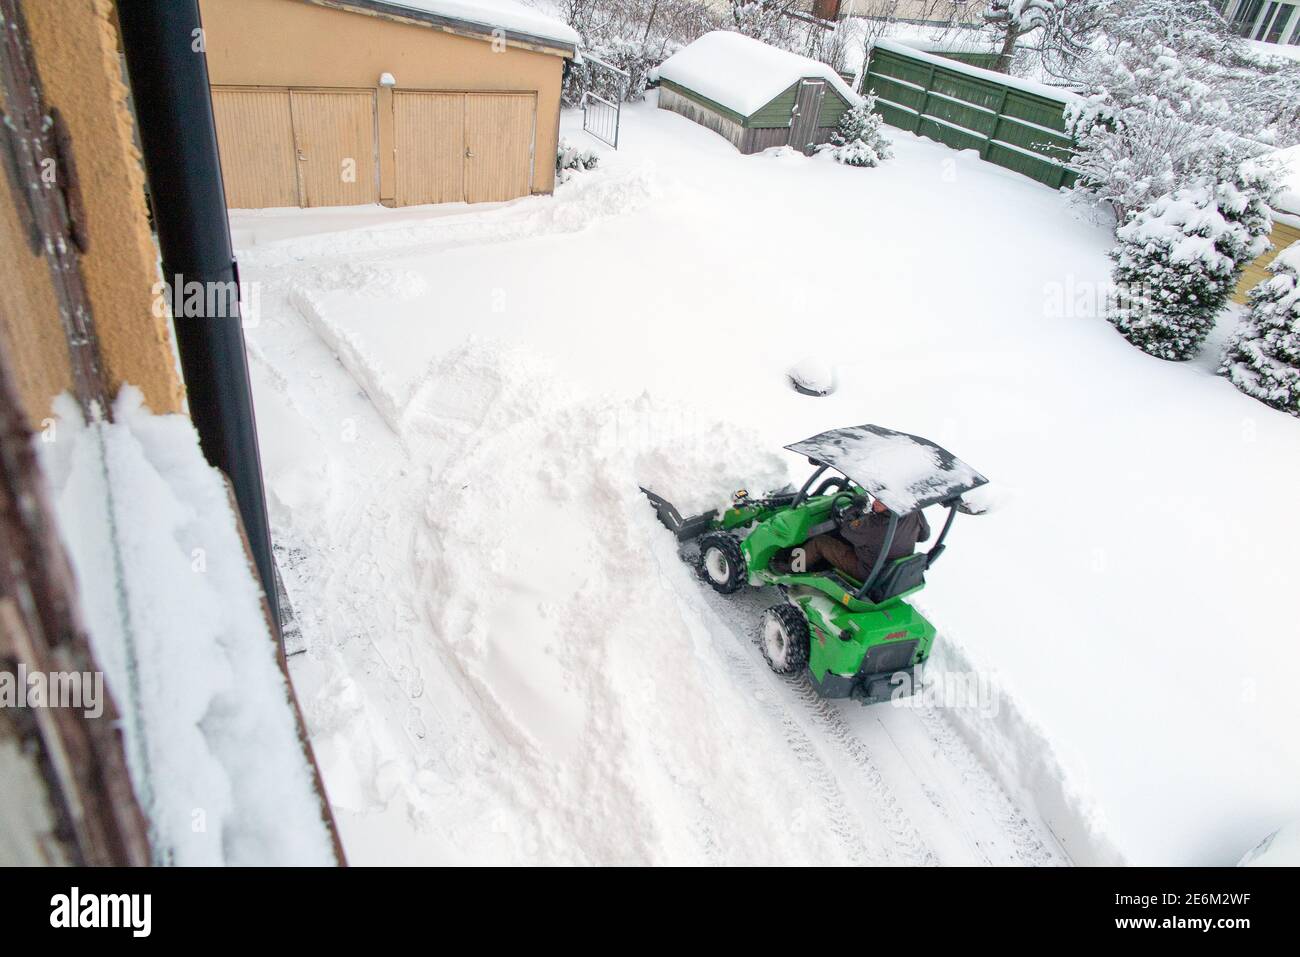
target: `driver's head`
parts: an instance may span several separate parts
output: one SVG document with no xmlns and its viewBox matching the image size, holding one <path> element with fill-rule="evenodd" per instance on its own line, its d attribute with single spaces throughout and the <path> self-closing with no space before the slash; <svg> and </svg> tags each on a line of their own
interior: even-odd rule
<svg viewBox="0 0 1300 957">
<path fill-rule="evenodd" d="M 872 510 L 877 514 L 884 514 L 888 513 L 888 509 L 878 497 L 872 501 Z"/>
</svg>

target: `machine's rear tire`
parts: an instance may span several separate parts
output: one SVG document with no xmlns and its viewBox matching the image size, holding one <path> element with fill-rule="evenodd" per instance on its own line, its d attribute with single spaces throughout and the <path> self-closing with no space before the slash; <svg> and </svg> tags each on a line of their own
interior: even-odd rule
<svg viewBox="0 0 1300 957">
<path fill-rule="evenodd" d="M 801 609 L 787 602 L 768 608 L 761 621 L 759 639 L 763 656 L 773 671 L 779 674 L 789 674 L 798 672 L 807 665 L 810 651 L 810 632 L 807 618 Z"/>
<path fill-rule="evenodd" d="M 720 594 L 729 594 L 736 591 L 748 582 L 747 568 L 740 541 L 736 536 L 726 532 L 711 532 L 701 537 L 700 544 L 699 573 Z"/>
</svg>

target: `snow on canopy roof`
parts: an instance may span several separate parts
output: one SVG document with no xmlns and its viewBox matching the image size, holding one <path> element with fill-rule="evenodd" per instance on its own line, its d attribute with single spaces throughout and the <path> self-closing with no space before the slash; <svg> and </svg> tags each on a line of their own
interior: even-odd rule
<svg viewBox="0 0 1300 957">
<path fill-rule="evenodd" d="M 946 450 L 924 438 L 869 424 L 825 432 L 785 447 L 816 462 L 839 470 L 899 515 L 946 500 L 987 483 L 987 479 Z"/>
<path fill-rule="evenodd" d="M 417 11 L 464 22 L 481 27 L 489 34 L 495 28 L 575 47 L 581 42 L 576 31 L 560 20 L 542 13 L 515 0 L 378 0 L 377 6 Z"/>
<path fill-rule="evenodd" d="M 689 89 L 743 116 L 749 116 L 803 78 L 809 77 L 826 79 L 842 98 L 854 106 L 862 101 L 829 65 L 778 48 L 735 32 L 715 31 L 704 35 L 669 58 L 658 69 L 658 76 Z"/>
</svg>

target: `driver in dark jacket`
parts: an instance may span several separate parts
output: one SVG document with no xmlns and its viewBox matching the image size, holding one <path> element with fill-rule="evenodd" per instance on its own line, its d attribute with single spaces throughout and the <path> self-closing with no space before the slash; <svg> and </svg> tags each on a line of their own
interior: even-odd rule
<svg viewBox="0 0 1300 957">
<path fill-rule="evenodd" d="M 859 581 L 864 580 L 870 572 L 884 544 L 891 512 L 880 500 L 876 498 L 868 511 L 862 504 L 845 511 L 838 534 L 822 534 L 809 539 L 803 546 L 803 571 L 814 571 L 819 563 L 825 562 Z M 917 543 L 927 541 L 931 531 L 922 511 L 918 509 L 899 517 L 896 533 L 887 556 L 887 563 L 915 552 Z M 793 569 L 799 571 L 799 553 L 795 550 Z"/>
</svg>

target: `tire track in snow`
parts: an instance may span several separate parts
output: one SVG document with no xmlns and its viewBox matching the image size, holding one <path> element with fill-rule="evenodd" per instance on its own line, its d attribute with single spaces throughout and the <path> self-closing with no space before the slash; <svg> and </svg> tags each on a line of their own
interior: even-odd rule
<svg viewBox="0 0 1300 957">
<path fill-rule="evenodd" d="M 919 720 L 940 753 L 961 775 L 963 783 L 970 788 L 990 815 L 1002 825 L 1003 832 L 1013 841 L 1020 863 L 1031 866 L 1050 866 L 1066 863 L 1063 854 L 1043 841 L 1034 825 L 983 765 L 941 713 L 930 705 L 915 709 Z"/>
<path fill-rule="evenodd" d="M 763 592 L 744 595 L 739 602 L 719 596 L 701 585 L 707 603 L 722 621 L 740 649 L 730 646 L 723 650 L 735 672 L 768 713 L 779 718 L 792 751 L 816 783 L 833 818 L 845 826 L 858 825 L 863 815 L 852 812 L 836 769 L 819 752 L 818 742 L 839 752 L 840 764 L 848 768 L 854 793 L 869 804 L 870 820 L 878 823 L 888 838 L 888 844 L 874 843 L 877 849 L 870 863 L 936 866 L 940 861 L 912 821 L 863 742 L 857 738 L 827 700 L 820 697 L 804 676 L 790 682 L 768 672 L 756 650 L 757 638 L 753 628 L 740 625 L 742 615 L 750 614 L 744 605 L 757 605 Z M 857 841 L 848 841 L 845 849 L 858 847 Z"/>
<path fill-rule="evenodd" d="M 1026 815 L 938 710 L 929 705 L 910 709 L 914 737 L 923 738 L 932 762 L 937 762 L 959 786 L 950 785 L 910 754 L 906 741 L 900 741 L 881 719 L 874 722 L 915 781 L 905 782 L 922 793 L 943 819 L 954 824 L 963 845 L 976 862 L 1047 866 L 1069 863 L 1048 835 Z M 811 726 L 818 740 L 830 743 L 842 760 L 905 863 L 937 864 L 942 862 L 899 794 L 890 776 L 859 729 L 847 718 L 839 702 L 821 697 L 805 676 L 790 684 L 790 700 L 797 702 L 805 727 Z M 776 675 L 768 675 L 757 651 L 753 623 L 775 598 L 764 590 L 719 597 L 700 584 L 706 602 L 745 651 L 736 671 L 748 688 L 758 685 L 752 672 L 760 671 L 778 685 L 784 683 Z M 1011 861 L 1004 860 L 1005 854 L 992 856 L 978 834 L 960 824 L 973 815 L 988 820 L 1008 843 Z"/>
</svg>

